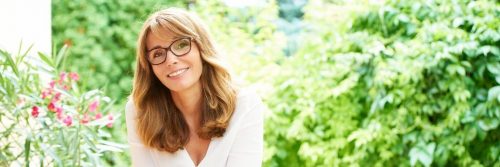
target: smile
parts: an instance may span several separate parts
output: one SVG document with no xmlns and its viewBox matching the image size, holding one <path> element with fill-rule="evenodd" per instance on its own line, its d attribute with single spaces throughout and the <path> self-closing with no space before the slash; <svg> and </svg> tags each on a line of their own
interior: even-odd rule
<svg viewBox="0 0 500 167">
<path fill-rule="evenodd" d="M 189 68 L 182 68 L 184 69 L 180 69 L 169 74 L 168 73 L 168 77 L 175 77 L 180 75 L 187 71 Z"/>
</svg>

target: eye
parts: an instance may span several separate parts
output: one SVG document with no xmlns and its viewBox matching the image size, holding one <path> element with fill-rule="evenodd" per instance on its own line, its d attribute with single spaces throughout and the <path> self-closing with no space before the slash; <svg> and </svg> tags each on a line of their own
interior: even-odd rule
<svg viewBox="0 0 500 167">
<path fill-rule="evenodd" d="M 189 45 L 187 41 L 183 41 L 179 43 L 176 47 L 176 49 L 182 49 L 188 46 Z"/>
<path fill-rule="evenodd" d="M 162 49 L 155 49 L 157 50 L 153 51 L 152 55 L 149 57 L 154 58 L 160 57 L 165 55 L 165 51 Z"/>
<path fill-rule="evenodd" d="M 162 53 L 156 52 L 155 51 L 154 57 L 158 57 L 162 55 Z"/>
</svg>

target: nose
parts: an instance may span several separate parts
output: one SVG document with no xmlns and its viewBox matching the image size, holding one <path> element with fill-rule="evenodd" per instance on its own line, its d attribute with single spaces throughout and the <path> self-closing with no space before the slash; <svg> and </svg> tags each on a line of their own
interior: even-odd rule
<svg viewBox="0 0 500 167">
<path fill-rule="evenodd" d="M 167 56 L 165 62 L 169 67 L 178 63 L 178 57 L 173 54 L 172 51 L 168 50 L 170 51 L 167 51 Z"/>
</svg>

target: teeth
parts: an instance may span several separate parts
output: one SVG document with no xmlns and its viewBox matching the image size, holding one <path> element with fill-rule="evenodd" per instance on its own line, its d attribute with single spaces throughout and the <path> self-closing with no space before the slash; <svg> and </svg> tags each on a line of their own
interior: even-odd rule
<svg viewBox="0 0 500 167">
<path fill-rule="evenodd" d="M 183 68 L 185 69 L 178 70 L 168 75 L 169 77 L 173 77 L 177 76 L 181 74 L 187 70 L 187 68 Z"/>
</svg>

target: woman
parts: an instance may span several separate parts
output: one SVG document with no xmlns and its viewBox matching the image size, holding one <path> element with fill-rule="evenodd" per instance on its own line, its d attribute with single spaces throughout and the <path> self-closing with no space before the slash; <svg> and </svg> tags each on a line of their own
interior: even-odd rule
<svg viewBox="0 0 500 167">
<path fill-rule="evenodd" d="M 233 82 L 229 73 L 221 64 L 214 46 L 214 42 L 203 23 L 194 15 L 180 9 L 169 8 L 152 14 L 145 22 L 138 38 L 137 61 L 132 94 L 126 106 L 126 122 L 133 166 L 142 166 L 147 167 L 162 166 L 261 166 L 263 147 L 263 111 L 266 107 L 255 93 L 246 89 L 238 89 Z"/>
</svg>

